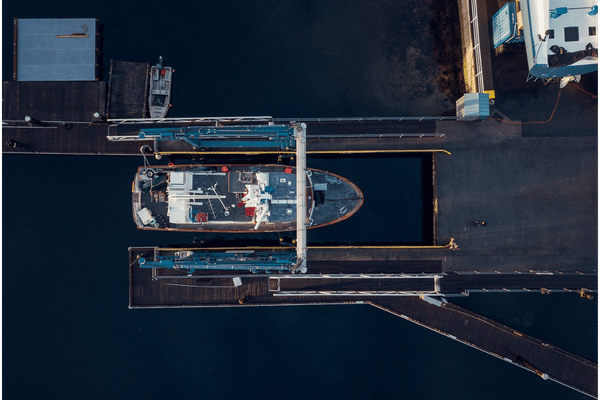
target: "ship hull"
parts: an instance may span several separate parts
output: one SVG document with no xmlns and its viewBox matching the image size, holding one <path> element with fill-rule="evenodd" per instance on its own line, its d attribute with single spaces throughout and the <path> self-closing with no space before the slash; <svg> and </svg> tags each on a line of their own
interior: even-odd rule
<svg viewBox="0 0 600 400">
<path fill-rule="evenodd" d="M 132 187 L 132 204 L 133 218 L 139 229 L 175 231 L 236 233 L 257 232 L 279 232 L 296 230 L 296 168 L 274 165 L 257 166 L 249 165 L 187 165 L 183 166 L 157 166 L 150 168 L 138 168 Z M 308 229 L 329 225 L 345 220 L 358 211 L 363 202 L 363 194 L 355 184 L 338 175 L 314 169 L 307 169 L 306 208 L 306 225 Z M 250 192 L 260 184 L 261 173 L 266 183 L 259 190 L 268 200 L 250 198 Z M 268 204 L 266 212 L 262 207 Z"/>
</svg>

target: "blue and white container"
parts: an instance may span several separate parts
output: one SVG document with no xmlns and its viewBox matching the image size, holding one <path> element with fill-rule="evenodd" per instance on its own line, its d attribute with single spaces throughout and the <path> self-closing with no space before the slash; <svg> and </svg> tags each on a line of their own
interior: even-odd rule
<svg viewBox="0 0 600 400">
<path fill-rule="evenodd" d="M 490 114 L 489 93 L 466 93 L 464 96 L 457 100 L 456 106 L 457 114 L 457 119 L 460 121 L 475 121 L 489 117 Z"/>
<path fill-rule="evenodd" d="M 524 42 L 524 36 L 518 25 L 516 3 L 514 2 L 508 2 L 492 17 L 493 37 L 494 49 L 503 44 L 507 43 Z"/>
</svg>

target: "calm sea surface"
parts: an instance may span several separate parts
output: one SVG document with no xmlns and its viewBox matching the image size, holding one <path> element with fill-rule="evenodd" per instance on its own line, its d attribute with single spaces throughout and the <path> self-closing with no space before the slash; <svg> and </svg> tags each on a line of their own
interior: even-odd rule
<svg viewBox="0 0 600 400">
<path fill-rule="evenodd" d="M 3 394 L 5 399 L 74 398 L 221 399 L 237 398 L 464 399 L 574 399 L 587 397 L 367 305 L 161 310 L 128 310 L 127 246 L 191 243 L 193 234 L 137 231 L 131 217 L 130 181 L 141 159 L 124 157 L 4 156 L 2 160 L 3 248 Z M 3 4 L 3 80 L 10 79 L 12 68 L 12 18 L 99 18 L 104 27 L 104 76 L 108 75 L 108 59 L 154 63 L 161 55 L 175 70 L 172 116 L 270 115 L 279 117 L 399 116 L 440 114 L 448 103 L 436 86 L 437 73 L 427 26 L 431 12 L 427 1 L 326 1 L 119 2 L 111 0 L 96 4 L 59 1 L 52 4 L 25 0 Z M 367 159 L 309 159 L 308 165 L 337 173 L 357 183 L 365 193 L 365 205 L 355 216 L 337 225 L 309 232 L 310 242 L 419 242 L 423 239 L 421 161 L 419 157 Z M 573 294 L 476 294 L 458 303 L 590 359 L 597 360 L 597 300 L 588 301 Z"/>
</svg>

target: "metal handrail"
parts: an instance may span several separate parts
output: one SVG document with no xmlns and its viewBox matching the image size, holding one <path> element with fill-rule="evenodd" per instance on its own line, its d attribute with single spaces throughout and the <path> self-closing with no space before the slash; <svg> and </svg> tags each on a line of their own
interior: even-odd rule
<svg viewBox="0 0 600 400">
<path fill-rule="evenodd" d="M 479 28 L 477 6 L 477 0 L 471 0 L 470 3 L 471 18 L 470 22 L 473 35 L 473 50 L 475 57 L 476 74 L 477 82 L 477 92 L 483 93 L 484 89 L 483 72 L 481 57 L 481 48 L 479 34 Z"/>
</svg>

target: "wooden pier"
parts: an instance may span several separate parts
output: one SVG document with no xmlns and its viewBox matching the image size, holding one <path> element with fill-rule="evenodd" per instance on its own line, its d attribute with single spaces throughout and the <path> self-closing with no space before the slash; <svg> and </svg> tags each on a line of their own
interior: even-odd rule
<svg viewBox="0 0 600 400">
<path fill-rule="evenodd" d="M 451 117 L 349 118 L 270 118 L 257 120 L 232 118 L 228 119 L 200 118 L 178 119 L 167 118 L 156 121 L 147 119 L 149 63 L 136 63 L 111 60 L 108 82 L 27 82 L 11 81 L 3 82 L 3 98 L 11 100 L 3 102 L 3 143 L 2 150 L 4 154 L 43 154 L 112 155 L 139 156 L 141 145 L 149 145 L 153 153 L 167 156 L 185 158 L 206 155 L 206 151 L 195 149 L 190 145 L 180 141 L 169 143 L 161 142 L 160 148 L 155 148 L 153 141 L 114 141 L 107 138 L 116 134 L 136 137 L 142 127 L 170 124 L 175 126 L 194 125 L 214 126 L 217 121 L 222 124 L 267 123 L 287 124 L 293 121 L 306 123 L 307 129 L 307 154 L 351 153 L 428 151 L 444 149 L 444 136 L 436 133 L 436 121 L 455 119 Z M 244 149 L 227 148 L 223 149 L 212 149 L 224 154 L 244 153 Z M 8 140 L 19 146 L 8 146 Z M 263 150 L 270 152 L 274 149 L 270 147 Z M 286 153 L 285 149 L 280 149 L 280 153 Z"/>
<path fill-rule="evenodd" d="M 108 119 L 117 118 L 142 118 L 147 116 L 148 112 L 148 95 L 150 63 L 138 63 L 110 60 L 109 87 L 106 109 L 104 114 Z"/>
<path fill-rule="evenodd" d="M 596 137 L 526 138 L 509 126 L 493 121 L 462 123 L 451 121 L 437 121 L 434 136 L 410 140 L 421 143 L 423 152 L 432 150 L 435 161 L 435 240 L 432 246 L 408 246 L 396 245 L 307 247 L 307 275 L 291 277 L 203 273 L 188 277 L 180 272 L 178 277 L 137 268 L 136 257 L 143 249 L 132 248 L 130 252 L 130 308 L 297 304 L 369 303 L 533 372 L 595 397 L 597 393 L 597 364 L 549 345 L 506 326 L 451 304 L 451 296 L 467 295 L 471 292 L 530 292 L 547 293 L 569 291 L 586 295 L 597 290 L 597 218 Z M 345 150 L 347 142 L 366 147 L 364 140 L 378 142 L 375 138 L 355 138 L 349 135 L 342 143 Z M 381 147 L 403 150 L 403 139 L 397 138 Z M 235 287 L 232 276 L 240 276 L 242 284 Z M 486 226 L 476 225 L 477 220 L 486 220 Z M 448 302 L 440 300 L 442 294 L 449 298 Z"/>
<path fill-rule="evenodd" d="M 131 248 L 129 273 L 130 279 L 129 308 L 216 307 L 316 304 L 367 303 L 532 372 L 545 379 L 550 379 L 593 397 L 597 397 L 597 364 L 452 303 L 436 295 L 428 297 L 428 293 L 434 292 L 438 281 L 442 283 L 440 290 L 445 293 L 444 284 L 446 279 L 453 279 L 441 273 L 441 263 L 426 262 L 402 263 L 402 267 L 394 263 L 383 265 L 379 273 L 369 277 L 368 273 L 375 263 L 369 265 L 354 265 L 354 269 L 344 271 L 346 275 L 363 271 L 364 277 L 345 277 L 330 270 L 332 266 L 308 261 L 308 272 L 321 274 L 288 276 L 227 273 L 218 275 L 196 274 L 190 278 L 182 271 L 143 269 L 136 262 L 138 255 L 148 254 L 154 249 L 146 248 Z M 532 279 L 531 288 L 540 285 L 550 286 L 548 274 L 538 281 L 539 275 L 534 274 L 522 277 L 517 286 L 526 286 L 527 279 Z M 580 280 L 573 283 L 574 288 L 584 284 L 594 286 L 597 277 L 579 275 Z M 408 275 L 419 268 L 427 272 L 418 277 Z M 478 274 L 482 281 L 489 285 L 489 280 Z M 501 281 L 506 281 L 506 275 L 496 276 Z M 463 280 L 459 291 L 468 287 Z M 240 285 L 236 285 L 234 277 L 238 277 Z M 444 275 L 441 279 L 433 278 Z"/>
<path fill-rule="evenodd" d="M 3 154 L 62 154 L 139 156 L 141 145 L 149 145 L 154 153 L 153 141 L 112 141 L 107 139 L 112 130 L 110 122 L 93 118 L 94 110 L 103 109 L 105 105 L 90 101 L 86 112 L 83 107 L 80 115 L 89 115 L 86 121 L 69 121 L 57 120 L 64 115 L 57 115 L 55 120 L 37 118 L 41 123 L 27 124 L 24 119 L 26 115 L 45 115 L 41 112 L 22 112 L 23 107 L 6 107 L 5 114 L 8 118 L 3 127 Z M 434 121 L 399 120 L 391 120 L 356 122 L 357 131 L 353 134 L 347 133 L 349 122 L 307 122 L 307 154 L 348 153 L 392 152 L 429 151 L 443 148 L 444 137 L 433 133 L 431 127 L 435 127 Z M 209 154 L 211 151 L 200 151 L 183 142 L 176 141 L 171 143 L 161 143 L 158 154 L 177 157 L 184 159 Z M 5 94 L 19 96 L 20 88 L 5 83 Z M 216 149 L 221 154 L 245 154 L 243 149 Z M 140 127 L 127 125 L 120 128 L 122 130 L 130 129 L 134 131 L 131 135 L 136 136 Z M 24 146 L 14 148 L 6 145 L 7 140 L 14 140 Z M 101 91 L 99 98 L 106 92 L 105 86 L 101 82 L 96 84 Z M 361 132 L 371 130 L 380 133 L 368 135 Z M 264 148 L 264 153 L 274 152 L 272 148 Z M 279 154 L 285 154 L 286 150 L 280 149 Z M 340 152 L 340 142 L 345 150 Z"/>
<path fill-rule="evenodd" d="M 185 276 L 154 275 L 153 271 L 140 269 L 135 260 L 140 250 L 133 248 L 130 257 L 130 308 L 149 308 L 306 304 L 369 303 L 524 368 L 592 396 L 597 397 L 597 365 L 560 349 L 542 345 L 523 334 L 449 304 L 439 307 L 422 300 L 418 296 L 436 299 L 443 295 L 466 295 L 472 291 L 533 291 L 537 292 L 570 291 L 586 293 L 597 291 L 597 182 L 596 137 L 538 139 L 522 137 L 514 126 L 492 121 L 461 123 L 455 121 L 399 120 L 365 121 L 307 121 L 307 152 L 360 154 L 381 151 L 391 153 L 416 152 L 432 154 L 435 161 L 435 238 L 433 246 L 339 246 L 307 249 L 308 275 L 301 278 L 285 278 L 262 276 L 241 276 L 241 285 L 236 286 L 232 274 Z M 3 146 L 4 153 L 139 155 L 140 142 L 113 142 L 106 140 L 109 125 L 103 121 L 62 123 L 43 121 L 46 126 L 29 126 L 24 122 L 9 121 L 4 130 L 4 141 L 12 139 L 24 144 L 25 148 Z M 474 220 L 487 220 L 487 227 L 473 227 Z M 363 274 L 365 278 L 342 278 L 349 274 Z M 467 318 L 470 330 L 458 329 Z M 415 274 L 429 275 L 423 278 L 400 277 Z M 454 250 L 449 247 L 451 240 L 459 247 Z M 569 372 L 560 365 L 569 365 L 573 372 Z M 367 276 L 388 274 L 396 276 Z"/>
<path fill-rule="evenodd" d="M 112 143 L 107 140 L 108 130 L 107 118 L 124 118 L 143 117 L 147 106 L 147 84 L 149 63 L 130 63 L 111 60 L 110 80 L 106 82 L 53 82 L 7 81 L 3 83 L 3 98 L 11 100 L 3 102 L 3 153 L 28 154 L 110 155 L 130 155 L 139 154 L 139 144 Z M 9 140 L 15 141 L 19 145 L 14 147 L 6 145 Z M 25 121 L 26 117 L 30 117 L 30 122 Z"/>
<path fill-rule="evenodd" d="M 591 396 L 597 397 L 597 364 L 547 344 L 449 302 L 441 296 L 463 296 L 473 292 L 533 292 L 574 291 L 585 295 L 597 291 L 597 138 L 591 136 L 543 138 L 522 137 L 520 125 L 494 120 L 465 123 L 441 117 L 433 118 L 271 119 L 274 123 L 301 122 L 306 124 L 308 167 L 311 154 L 331 155 L 416 153 L 432 155 L 433 217 L 431 244 L 421 246 L 389 245 L 356 246 L 344 245 L 307 247 L 307 274 L 300 276 L 199 272 L 190 277 L 180 271 L 160 271 L 140 268 L 136 260 L 150 248 L 130 248 L 129 265 L 129 308 L 149 308 L 307 304 L 368 303 Z M 139 155 L 143 141 L 108 141 L 112 119 L 139 118 L 146 111 L 147 64 L 111 63 L 111 82 L 3 82 L 4 103 L 3 154 Z M 173 157 L 201 157 L 211 152 L 193 149 L 178 141 L 153 150 L 157 154 Z M 135 137 L 139 125 L 122 125 L 118 129 Z M 473 223 L 482 220 L 488 222 L 484 228 Z M 215 124 L 212 120 L 192 123 Z"/>
<path fill-rule="evenodd" d="M 378 299 L 370 304 L 489 354 L 534 373 L 544 379 L 553 380 L 590 396 L 598 398 L 598 367 L 595 363 L 523 333 L 450 302 L 439 305 L 408 297 L 387 297 Z"/>
</svg>

